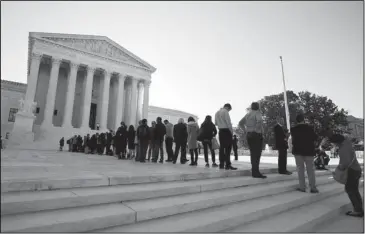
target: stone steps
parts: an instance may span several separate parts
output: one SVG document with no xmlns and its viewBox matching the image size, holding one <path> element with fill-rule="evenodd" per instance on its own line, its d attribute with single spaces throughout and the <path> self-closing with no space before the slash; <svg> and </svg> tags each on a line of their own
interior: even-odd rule
<svg viewBox="0 0 365 234">
<path fill-rule="evenodd" d="M 1 214 L 3 215 L 23 213 L 65 208 L 88 206 L 92 205 L 131 201 L 178 195 L 200 193 L 208 191 L 257 185 L 275 182 L 297 180 L 296 174 L 289 176 L 277 174 L 269 174 L 266 180 L 248 177 L 234 177 L 199 180 L 182 181 L 125 185 L 101 187 L 78 188 L 47 191 L 38 191 L 32 192 L 28 191 L 22 192 L 10 192 L 1 194 Z M 316 171 L 317 176 L 322 175 L 330 175 L 329 171 Z"/>
<path fill-rule="evenodd" d="M 246 225 L 241 225 L 226 232 L 246 232 L 250 233 L 255 232 L 299 232 L 304 233 L 316 231 L 319 227 L 323 225 L 327 220 L 331 220 L 335 217 L 342 213 L 344 213 L 348 210 L 352 210 L 352 206 L 349 202 L 349 199 L 346 193 L 341 193 L 323 200 L 287 211 L 268 218 L 264 220 L 260 220 Z M 364 186 L 362 182 L 361 187 Z"/>
<path fill-rule="evenodd" d="M 343 193 L 343 186 L 336 183 L 328 183 L 318 186 L 320 193 L 317 194 L 303 193 L 296 191 L 283 191 L 283 193 L 250 199 L 225 205 L 218 206 L 198 211 L 179 214 L 158 219 L 154 219 L 142 222 L 138 222 L 134 224 L 124 225 L 98 230 L 94 230 L 94 232 L 182 232 L 223 232 L 238 226 L 250 223 L 256 220 L 263 220 L 290 209 L 315 202 L 328 197 Z"/>
<path fill-rule="evenodd" d="M 244 170 L 228 171 L 216 169 L 208 169 L 207 171 L 202 172 L 197 171 L 196 173 L 191 172 L 187 173 L 156 174 L 150 175 L 132 176 L 121 173 L 116 173 L 96 175 L 88 175 L 69 177 L 68 176 L 49 178 L 35 178 L 24 180 L 25 179 L 17 180 L 1 180 L 1 192 L 38 191 L 42 191 L 62 189 L 73 188 L 97 187 L 104 186 L 125 185 L 163 182 L 182 181 L 197 180 L 243 176 L 247 176 L 251 175 L 251 170 L 248 169 Z M 271 168 L 263 168 L 261 171 L 266 174 L 271 173 L 277 173 L 277 169 Z"/>
<path fill-rule="evenodd" d="M 339 186 L 325 173 L 317 179 L 321 193 L 316 195 L 293 192 L 289 192 L 296 187 L 298 182 L 296 180 L 278 181 L 273 179 L 272 183 L 255 185 L 251 183 L 244 187 L 223 189 L 218 187 L 219 190 L 211 191 L 215 187 L 208 183 L 200 185 L 200 189 L 206 185 L 208 190 L 191 194 L 184 194 L 160 198 L 155 198 L 115 203 L 49 210 L 29 213 L 2 215 L 1 232 L 83 232 L 104 229 L 117 226 L 115 230 L 129 231 L 131 225 L 120 226 L 126 224 L 133 224 L 138 230 L 147 231 L 159 231 L 168 222 L 160 221 L 167 219 L 175 219 L 181 215 L 181 220 L 189 219 L 188 222 L 179 222 L 178 229 L 173 228 L 170 223 L 171 232 L 179 231 L 181 227 L 187 231 L 206 230 L 206 226 L 198 226 L 194 228 L 187 224 L 201 220 L 196 215 L 202 212 L 207 212 L 207 218 L 212 218 L 213 227 L 216 217 L 210 215 L 219 216 L 226 212 L 220 209 L 232 209 L 229 215 L 234 215 L 235 209 L 239 207 L 240 213 L 244 210 L 254 212 L 256 209 L 245 209 L 252 207 L 252 204 L 256 204 L 263 209 L 273 201 L 277 201 L 274 207 L 269 206 L 270 210 L 275 213 L 279 212 L 283 209 L 287 209 L 287 205 L 296 206 L 314 201 L 326 195 L 327 196 L 338 192 Z M 157 229 L 145 229 L 147 220 L 151 220 Z M 292 203 L 281 200 L 281 196 L 288 198 Z M 33 202 L 27 202 L 22 205 L 27 206 Z M 236 218 L 231 217 L 229 222 L 236 220 Z M 248 177 L 252 181 L 258 182 L 258 180 Z M 232 180 L 232 184 L 239 183 L 238 181 Z M 297 176 L 281 176 L 295 178 Z M 239 179 L 248 181 L 245 177 Z M 343 191 L 343 186 L 341 186 L 339 191 Z M 303 199 L 296 199 L 301 196 Z M 234 201 L 239 203 L 232 204 Z"/>
</svg>

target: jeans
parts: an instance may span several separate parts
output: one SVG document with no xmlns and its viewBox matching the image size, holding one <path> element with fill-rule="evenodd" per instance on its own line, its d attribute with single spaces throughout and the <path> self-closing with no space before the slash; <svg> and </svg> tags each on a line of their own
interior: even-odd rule
<svg viewBox="0 0 365 234">
<path fill-rule="evenodd" d="M 163 146 L 163 141 L 159 140 L 157 140 L 154 142 L 154 146 L 153 157 L 152 161 L 156 161 L 158 160 L 158 156 L 160 152 L 160 161 L 163 161 L 164 157 Z"/>
<path fill-rule="evenodd" d="M 196 164 L 198 160 L 198 150 L 197 148 L 195 149 L 190 149 L 189 152 L 190 150 L 191 160 L 191 164 Z M 195 152 L 195 156 L 194 158 L 194 154 Z"/>
<path fill-rule="evenodd" d="M 150 141 L 148 151 L 148 160 L 152 159 L 151 158 L 152 153 L 153 155 L 154 147 L 154 142 L 152 141 Z"/>
<path fill-rule="evenodd" d="M 210 140 L 204 140 L 203 143 L 204 152 L 205 162 L 208 163 L 209 163 L 208 154 L 208 146 L 210 150 L 211 151 L 212 161 L 214 164 L 215 162 L 215 152 L 212 147 L 212 141 Z"/>
<path fill-rule="evenodd" d="M 168 154 L 168 159 L 169 161 L 173 161 L 174 156 L 172 147 L 173 145 L 173 138 L 167 137 L 166 137 L 165 141 L 167 156 Z"/>
<path fill-rule="evenodd" d="M 232 147 L 232 135 L 231 131 L 227 128 L 223 129 L 219 129 L 219 141 L 220 145 L 219 152 L 220 168 L 226 167 L 230 167 L 231 166 L 230 155 Z"/>
<path fill-rule="evenodd" d="M 296 163 L 298 176 L 299 182 L 299 188 L 303 190 L 305 190 L 306 186 L 305 184 L 305 180 L 304 165 L 305 165 L 307 172 L 309 183 L 310 189 L 316 189 L 315 171 L 314 168 L 314 156 L 307 156 L 295 155 L 295 159 Z"/>
<path fill-rule="evenodd" d="M 139 161 L 141 162 L 145 162 L 146 155 L 148 146 L 148 141 L 140 141 L 138 147 L 139 145 L 139 151 L 138 149 L 139 155 Z"/>
<path fill-rule="evenodd" d="M 363 212 L 363 203 L 361 195 L 358 188 L 359 186 L 359 180 L 361 177 L 361 171 L 357 171 L 350 168 L 348 170 L 348 176 L 347 181 L 345 185 L 345 190 L 353 206 L 354 211 L 357 212 Z"/>
<path fill-rule="evenodd" d="M 252 175 L 260 175 L 259 166 L 262 150 L 262 145 L 263 139 L 261 134 L 254 132 L 248 132 L 247 135 L 247 141 L 249 146 L 251 163 L 252 167 Z"/>
<path fill-rule="evenodd" d="M 175 142 L 175 153 L 173 161 L 176 162 L 179 154 L 180 149 L 181 149 L 181 153 L 180 162 L 183 163 L 186 161 L 186 142 Z"/>
</svg>

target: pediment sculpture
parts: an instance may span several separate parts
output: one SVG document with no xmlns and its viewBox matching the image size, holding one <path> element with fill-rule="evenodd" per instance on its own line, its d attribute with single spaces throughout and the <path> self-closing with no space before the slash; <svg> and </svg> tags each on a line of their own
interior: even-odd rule
<svg viewBox="0 0 365 234">
<path fill-rule="evenodd" d="M 108 42 L 104 40 L 94 39 L 86 39 L 66 38 L 44 37 L 46 39 L 51 40 L 64 45 L 75 48 L 102 55 L 103 56 L 108 57 L 126 62 L 139 66 L 146 67 L 145 65 L 130 56 L 124 52 L 120 49 Z"/>
</svg>

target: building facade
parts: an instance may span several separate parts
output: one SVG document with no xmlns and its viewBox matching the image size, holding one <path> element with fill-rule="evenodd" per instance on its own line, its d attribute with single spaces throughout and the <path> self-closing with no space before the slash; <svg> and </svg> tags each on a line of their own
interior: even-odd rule
<svg viewBox="0 0 365 234">
<path fill-rule="evenodd" d="M 4 138 L 11 133 L 13 128 L 17 113 L 19 109 L 19 101 L 25 97 L 27 86 L 26 84 L 22 83 L 4 80 L 1 80 L 1 135 Z M 181 111 L 165 108 L 153 106 L 149 105 L 147 118 L 149 125 L 152 121 L 156 121 L 156 117 L 160 117 L 164 120 L 166 119 L 173 124 L 177 123 L 179 118 L 183 118 L 186 123 L 188 118 L 188 117 L 192 116 L 198 122 L 198 118 L 196 115 Z M 39 134 L 40 124 L 33 124 L 33 130 L 35 133 L 35 141 L 39 140 Z M 35 112 L 36 118 L 40 112 Z"/>
<path fill-rule="evenodd" d="M 18 111 L 12 104 L 7 121 L 13 121 L 10 142 L 20 145 L 32 144 L 36 138 L 44 144 L 54 143 L 62 136 L 74 134 L 82 134 L 93 133 L 98 125 L 101 132 L 110 129 L 116 129 L 122 120 L 129 125 L 136 125 L 141 118 L 148 118 L 149 100 L 149 89 L 151 82 L 151 75 L 157 69 L 145 61 L 130 52 L 107 37 L 101 36 L 66 34 L 44 33 L 31 32 L 29 36 L 27 85 L 23 96 L 20 91 L 22 84 L 13 84 L 14 90 L 2 91 L 2 104 L 7 100 L 4 94 L 12 92 L 10 103 L 18 99 Z M 2 115 L 2 126 L 6 114 L 6 110 Z"/>
</svg>

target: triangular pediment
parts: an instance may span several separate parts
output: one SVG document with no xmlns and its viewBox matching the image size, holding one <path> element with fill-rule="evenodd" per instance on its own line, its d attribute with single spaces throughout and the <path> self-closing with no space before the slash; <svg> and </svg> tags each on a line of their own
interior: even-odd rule
<svg viewBox="0 0 365 234">
<path fill-rule="evenodd" d="M 154 67 L 149 64 L 127 50 L 107 37 L 101 36 L 78 35 L 70 34 L 39 33 L 31 33 L 31 36 L 55 42 L 71 48 L 73 48 L 113 59 L 125 62 L 126 63 L 145 68 L 153 72 L 156 70 Z"/>
</svg>

